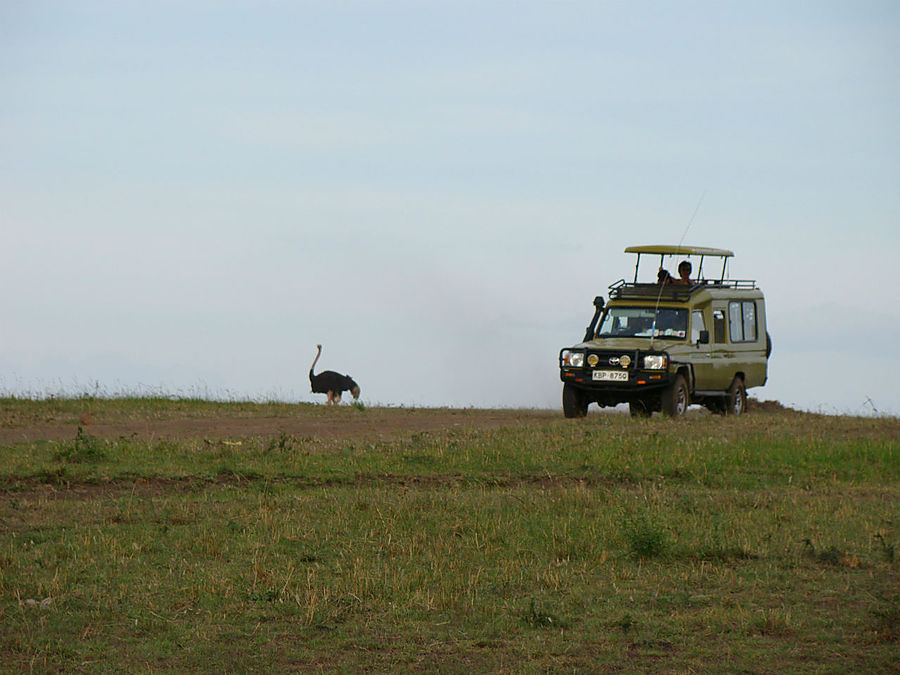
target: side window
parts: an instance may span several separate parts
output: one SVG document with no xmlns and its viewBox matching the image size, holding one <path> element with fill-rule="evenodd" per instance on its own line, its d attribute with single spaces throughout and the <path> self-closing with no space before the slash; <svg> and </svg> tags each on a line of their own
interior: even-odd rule
<svg viewBox="0 0 900 675">
<path fill-rule="evenodd" d="M 751 301 L 752 302 L 743 302 L 743 334 L 746 341 L 757 341 L 757 331 L 755 303 Z"/>
<path fill-rule="evenodd" d="M 755 302 L 751 301 L 735 302 L 729 302 L 729 329 L 732 342 L 743 342 L 756 341 L 757 337 L 757 327 Z"/>
<path fill-rule="evenodd" d="M 732 342 L 739 342 L 743 341 L 743 327 L 741 313 L 741 303 L 737 302 L 729 302 L 729 331 Z"/>
<path fill-rule="evenodd" d="M 691 335 L 690 339 L 691 343 L 697 343 L 700 337 L 700 331 L 706 330 L 702 311 L 693 311 L 691 317 Z"/>
<path fill-rule="evenodd" d="M 717 310 L 713 310 L 714 338 L 715 343 L 722 344 L 726 343 L 727 339 L 726 336 L 726 325 L 725 314 L 723 310 Z"/>
</svg>

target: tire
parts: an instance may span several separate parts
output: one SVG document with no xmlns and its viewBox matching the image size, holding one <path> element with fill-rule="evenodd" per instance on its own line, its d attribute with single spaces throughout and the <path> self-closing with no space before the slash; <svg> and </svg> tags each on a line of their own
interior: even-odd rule
<svg viewBox="0 0 900 675">
<path fill-rule="evenodd" d="M 647 404 L 641 401 L 634 401 L 629 403 L 629 411 L 632 418 L 647 418 L 651 417 L 653 411 Z"/>
<path fill-rule="evenodd" d="M 672 384 L 663 392 L 662 399 L 662 411 L 664 415 L 671 417 L 679 417 L 684 414 L 690 404 L 690 400 L 689 393 L 685 379 L 682 375 L 677 375 Z"/>
<path fill-rule="evenodd" d="M 773 348 L 770 334 L 769 334 L 767 330 L 766 335 L 766 350 L 765 354 L 767 359 L 770 358 Z"/>
<path fill-rule="evenodd" d="M 726 398 L 726 407 L 725 411 L 727 415 L 739 415 L 744 414 L 747 410 L 747 398 L 746 389 L 744 385 L 743 379 L 739 377 L 735 377 L 728 391 Z"/>
<path fill-rule="evenodd" d="M 562 400 L 564 416 L 567 418 L 578 418 L 585 417 L 587 413 L 588 403 L 586 396 L 583 392 L 567 382 L 563 387 Z"/>
</svg>

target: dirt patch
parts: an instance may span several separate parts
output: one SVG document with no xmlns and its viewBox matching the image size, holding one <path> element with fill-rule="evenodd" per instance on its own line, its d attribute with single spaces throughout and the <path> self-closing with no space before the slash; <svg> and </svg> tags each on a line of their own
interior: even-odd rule
<svg viewBox="0 0 900 675">
<path fill-rule="evenodd" d="M 149 441 L 195 438 L 215 440 L 286 435 L 302 438 L 332 439 L 381 438 L 412 432 L 434 431 L 452 428 L 492 428 L 560 419 L 562 412 L 543 410 L 375 408 L 359 410 L 349 407 L 311 408 L 298 408 L 297 414 L 272 417 L 219 414 L 208 416 L 124 419 L 120 416 L 93 414 L 90 420 L 80 419 L 30 424 L 26 423 L 0 428 L 0 444 L 31 443 L 39 441 L 60 441 L 74 438 L 79 427 L 92 436 L 106 439 L 133 438 Z"/>
<path fill-rule="evenodd" d="M 750 397 L 747 401 L 747 407 L 748 411 L 772 413 L 789 412 L 799 412 L 788 406 L 783 405 L 781 402 L 773 400 L 760 400 Z"/>
</svg>

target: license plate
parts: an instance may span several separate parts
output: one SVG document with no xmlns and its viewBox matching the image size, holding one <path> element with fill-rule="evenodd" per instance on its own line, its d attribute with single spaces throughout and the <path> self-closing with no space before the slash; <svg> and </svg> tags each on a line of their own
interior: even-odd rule
<svg viewBox="0 0 900 675">
<path fill-rule="evenodd" d="M 597 381 L 606 381 L 627 382 L 629 377 L 627 371 L 596 370 L 592 374 L 592 380 Z"/>
</svg>

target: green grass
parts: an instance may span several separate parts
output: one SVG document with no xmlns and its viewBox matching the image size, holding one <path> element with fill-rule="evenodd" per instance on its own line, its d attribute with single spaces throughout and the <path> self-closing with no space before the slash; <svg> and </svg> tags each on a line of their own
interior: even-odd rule
<svg viewBox="0 0 900 675">
<path fill-rule="evenodd" d="M 160 442 L 95 438 L 84 427 L 66 441 L 13 444 L 0 449 L 0 663 L 11 670 L 220 672 L 440 670 L 446 672 L 895 672 L 900 646 L 900 568 L 894 552 L 900 542 L 899 421 L 887 418 L 869 419 L 778 413 L 730 419 L 700 415 L 677 421 L 594 415 L 582 420 L 547 419 L 497 430 L 452 429 L 376 439 L 272 437 L 225 440 L 193 439 Z M 317 410 L 270 404 L 134 401 L 90 404 L 103 415 L 135 416 L 321 414 Z M 3 420 L 79 417 L 78 402 L 6 402 Z M 373 414 L 347 406 L 334 416 Z"/>
<path fill-rule="evenodd" d="M 111 420 L 129 419 L 134 420 L 209 417 L 261 416 L 278 417 L 296 414 L 297 408 L 304 408 L 308 411 L 321 410 L 321 406 L 306 404 L 297 405 L 274 401 L 266 402 L 240 401 L 220 402 L 194 398 L 172 397 L 141 398 L 135 397 L 98 397 L 85 394 L 79 397 L 42 399 L 14 397 L 0 397 L 0 428 L 28 424 L 52 422 L 64 422 L 77 423 L 81 414 L 98 413 Z"/>
</svg>

